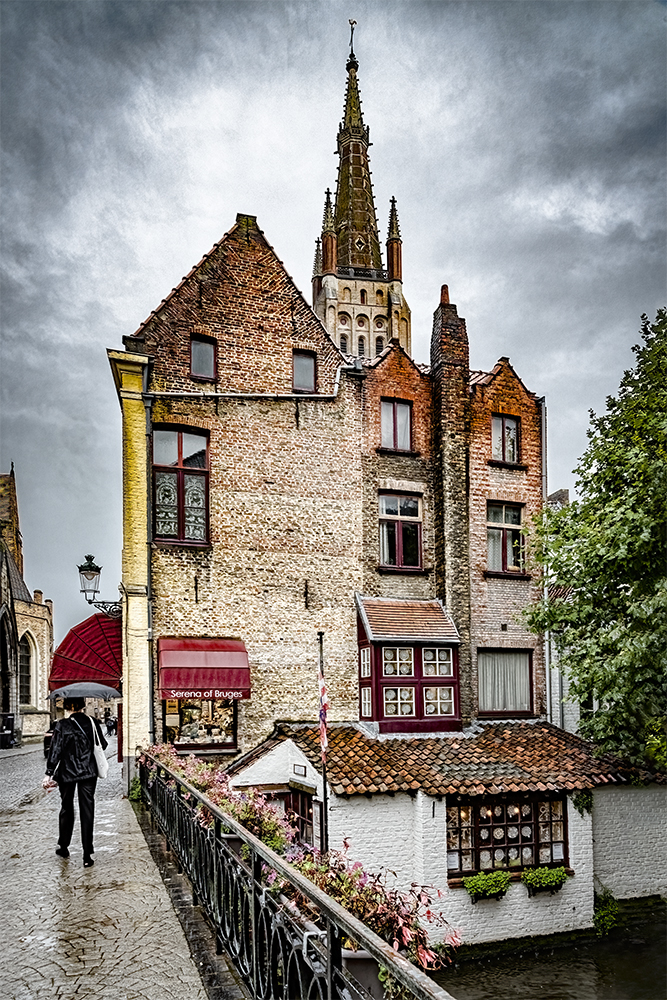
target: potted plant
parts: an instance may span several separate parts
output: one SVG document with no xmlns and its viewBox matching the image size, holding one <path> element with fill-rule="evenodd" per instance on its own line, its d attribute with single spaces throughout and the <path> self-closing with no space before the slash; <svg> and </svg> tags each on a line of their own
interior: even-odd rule
<svg viewBox="0 0 667 1000">
<path fill-rule="evenodd" d="M 569 877 L 564 867 L 553 868 L 545 867 L 541 867 L 524 870 L 521 875 L 521 881 L 527 887 L 529 898 L 537 894 L 543 892 L 550 892 L 552 895 L 561 889 Z"/>
<path fill-rule="evenodd" d="M 510 873 L 506 871 L 494 871 L 496 872 L 483 873 L 463 878 L 463 885 L 470 896 L 473 904 L 482 899 L 491 899 L 500 900 L 507 892 L 510 882 Z"/>
</svg>

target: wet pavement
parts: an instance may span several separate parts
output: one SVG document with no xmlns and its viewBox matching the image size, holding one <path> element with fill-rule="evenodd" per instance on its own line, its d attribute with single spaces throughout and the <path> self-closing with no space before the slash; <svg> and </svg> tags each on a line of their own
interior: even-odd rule
<svg viewBox="0 0 667 1000">
<path fill-rule="evenodd" d="M 108 778 L 97 783 L 95 830 L 95 866 L 84 870 L 77 816 L 70 858 L 64 861 L 55 855 L 60 797 L 57 790 L 47 794 L 34 785 L 31 775 L 37 767 L 39 784 L 45 768 L 42 754 L 12 754 L 11 767 L 22 758 L 29 763 L 17 795 L 14 779 L 9 797 L 21 804 L 0 812 L 2 832 L 0 904 L 3 916 L 2 948 L 0 952 L 0 995 L 6 1000 L 41 1000 L 112 997 L 122 1000 L 207 1000 L 207 995 L 178 918 L 128 800 L 122 797 L 120 766 L 115 760 L 115 739 L 111 740 L 107 754 L 111 762 Z M 8 764 L 6 756 L 0 763 L 0 787 Z"/>
<path fill-rule="evenodd" d="M 27 745 L 20 748 L 0 751 L 0 811 L 17 805 L 25 798 L 32 795 L 35 791 L 41 789 L 41 782 L 44 775 L 45 761 L 41 740 L 38 744 Z"/>
</svg>

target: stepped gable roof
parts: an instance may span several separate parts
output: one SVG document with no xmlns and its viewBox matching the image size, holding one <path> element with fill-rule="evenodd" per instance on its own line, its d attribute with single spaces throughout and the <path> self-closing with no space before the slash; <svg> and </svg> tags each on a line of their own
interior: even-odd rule
<svg viewBox="0 0 667 1000">
<path fill-rule="evenodd" d="M 426 601 L 368 597 L 356 593 L 355 600 L 369 641 L 425 641 L 459 643 L 460 638 L 453 620 L 439 599 Z"/>
<path fill-rule="evenodd" d="M 458 794 L 468 796 L 511 793 L 572 791 L 610 785 L 625 785 L 636 777 L 665 784 L 665 776 L 640 772 L 609 756 L 596 757 L 591 744 L 546 722 L 510 722 L 479 724 L 465 732 L 426 737 L 376 737 L 358 723 L 331 723 L 328 728 L 327 777 L 334 793 L 342 796 L 423 791 L 430 795 Z M 270 740 L 251 751 L 260 756 L 281 739 L 291 739 L 317 769 L 321 766 L 319 728 L 316 724 L 278 722 Z M 238 770 L 249 762 L 247 756 L 233 766 Z"/>
</svg>

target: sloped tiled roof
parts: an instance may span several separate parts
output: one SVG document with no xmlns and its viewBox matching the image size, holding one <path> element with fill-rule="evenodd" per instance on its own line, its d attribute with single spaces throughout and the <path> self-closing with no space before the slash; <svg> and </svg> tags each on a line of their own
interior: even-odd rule
<svg viewBox="0 0 667 1000">
<path fill-rule="evenodd" d="M 546 722 L 506 722 L 482 724 L 467 732 L 425 737 L 375 737 L 360 726 L 350 723 L 331 723 L 328 729 L 327 776 L 334 793 L 341 796 L 422 790 L 431 795 L 456 794 L 470 795 L 577 790 L 599 786 L 626 784 L 639 773 L 611 757 L 596 757 L 591 744 Z M 283 739 L 291 739 L 317 769 L 321 766 L 319 728 L 315 724 L 278 722 L 270 740 L 251 751 L 256 760 Z M 250 754 L 233 764 L 236 772 L 248 765 Z M 653 779 L 664 783 L 664 775 Z"/>
<path fill-rule="evenodd" d="M 423 601 L 365 597 L 357 593 L 356 598 L 357 606 L 369 641 L 407 641 L 460 642 L 460 638 L 453 620 L 438 600 Z"/>
<path fill-rule="evenodd" d="M 8 546 L 6 546 L 8 565 L 8 569 L 11 589 L 14 600 L 18 600 L 29 603 L 33 602 L 33 597 L 28 589 L 10 551 Z"/>
</svg>

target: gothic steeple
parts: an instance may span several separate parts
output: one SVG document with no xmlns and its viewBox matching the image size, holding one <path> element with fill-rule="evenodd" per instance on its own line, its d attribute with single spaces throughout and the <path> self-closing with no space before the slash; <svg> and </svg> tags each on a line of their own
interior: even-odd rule
<svg viewBox="0 0 667 1000">
<path fill-rule="evenodd" d="M 368 154 L 369 140 L 369 128 L 364 125 L 357 77 L 358 63 L 351 43 L 350 53 L 346 67 L 348 76 L 343 117 L 338 133 L 338 153 L 340 158 L 335 207 L 335 227 L 337 239 L 337 267 L 381 270 L 382 263 Z"/>
</svg>

